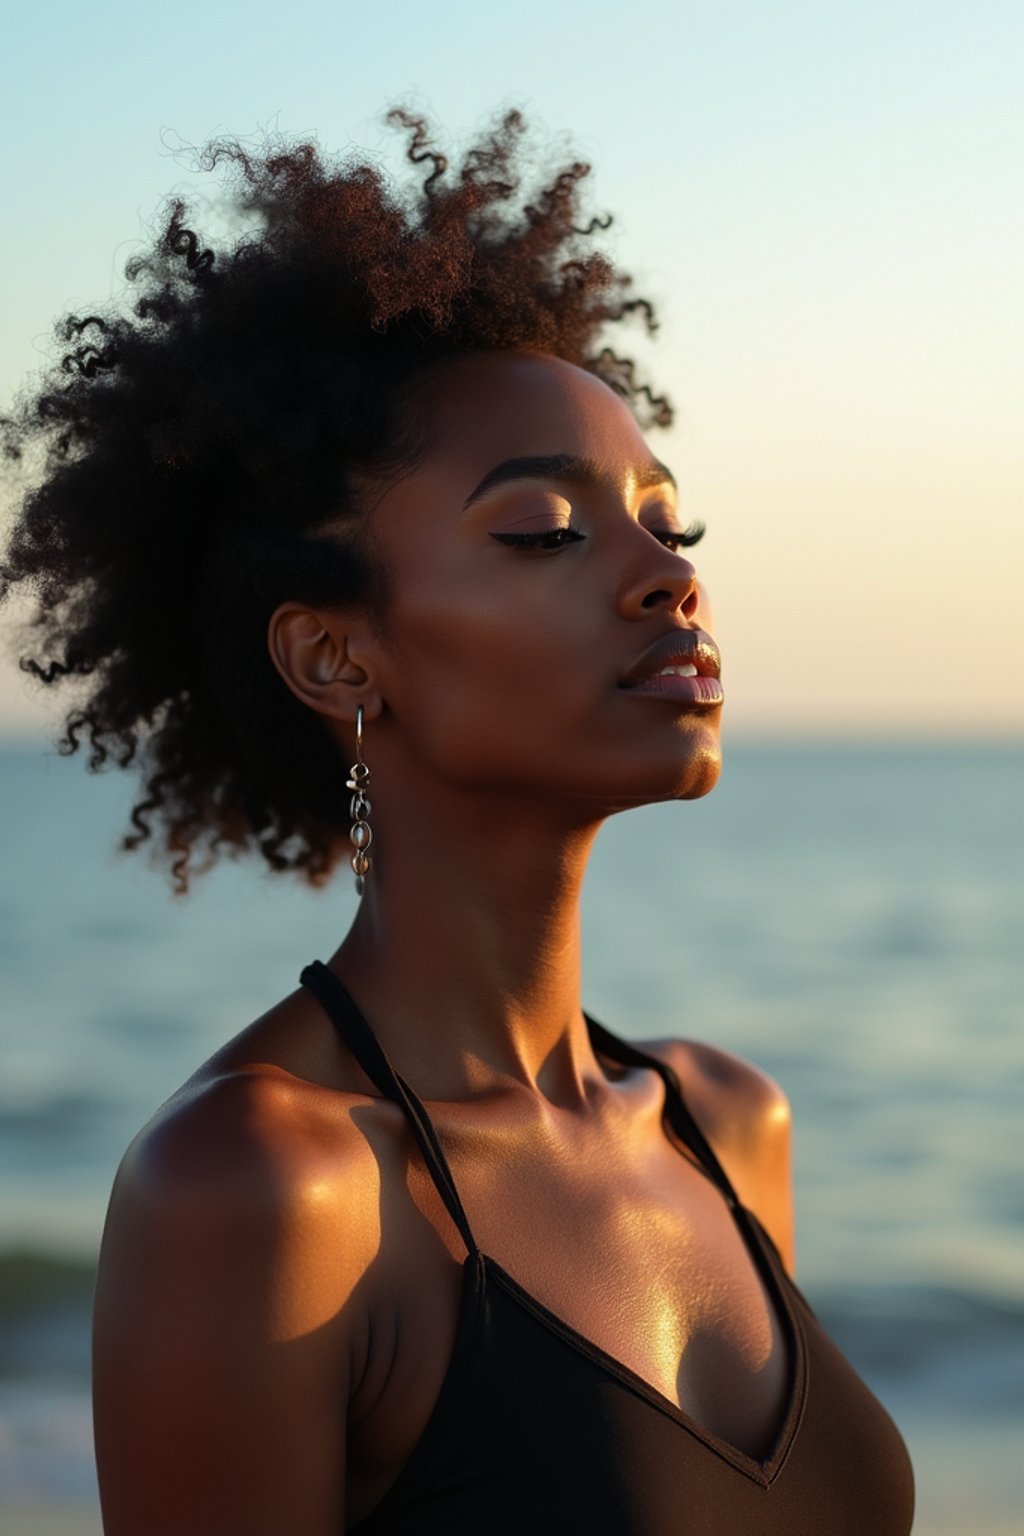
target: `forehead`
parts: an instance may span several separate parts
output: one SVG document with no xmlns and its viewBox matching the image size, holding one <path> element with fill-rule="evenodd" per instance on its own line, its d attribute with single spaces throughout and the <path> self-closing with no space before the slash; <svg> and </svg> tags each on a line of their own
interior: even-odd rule
<svg viewBox="0 0 1024 1536">
<path fill-rule="evenodd" d="M 580 367 L 556 358 L 534 353 L 500 352 L 463 356 L 444 363 L 427 384 L 430 424 L 430 447 L 421 467 L 428 472 L 479 478 L 502 459 L 524 456 L 567 454 L 588 458 L 615 476 L 651 458 L 641 432 L 626 403 L 601 380 Z"/>
</svg>

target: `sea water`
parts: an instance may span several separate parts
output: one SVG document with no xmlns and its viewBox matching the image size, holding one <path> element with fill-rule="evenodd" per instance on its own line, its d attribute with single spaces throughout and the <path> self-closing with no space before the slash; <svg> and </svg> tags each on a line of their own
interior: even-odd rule
<svg viewBox="0 0 1024 1536">
<path fill-rule="evenodd" d="M 793 1105 L 798 1280 L 815 1310 L 899 1423 L 915 1461 L 920 1512 L 914 1532 L 1012 1530 L 1024 1498 L 1024 748 L 876 745 L 732 746 L 717 790 L 703 801 L 646 808 L 613 818 L 600 835 L 585 888 L 585 1007 L 623 1036 L 699 1038 L 751 1059 L 779 1080 Z M 215 1047 L 295 987 L 302 965 L 334 951 L 356 908 L 348 878 L 317 894 L 263 873 L 262 860 L 225 862 L 180 902 L 143 856 L 115 852 L 138 789 L 127 772 L 88 773 L 85 750 L 66 760 L 48 742 L 0 750 L 0 1509 L 64 1500 L 95 1506 L 88 1404 L 88 1317 L 93 1266 L 110 1182 L 123 1148 L 154 1109 Z"/>
</svg>

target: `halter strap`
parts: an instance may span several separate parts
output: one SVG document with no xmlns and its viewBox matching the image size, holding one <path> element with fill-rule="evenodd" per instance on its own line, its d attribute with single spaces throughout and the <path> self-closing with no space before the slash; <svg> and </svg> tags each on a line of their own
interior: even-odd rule
<svg viewBox="0 0 1024 1536">
<path fill-rule="evenodd" d="M 670 1123 L 680 1138 L 694 1153 L 710 1178 L 719 1188 L 730 1208 L 735 1210 L 741 1205 L 729 1178 L 686 1104 L 677 1074 L 668 1064 L 615 1035 L 590 1015 L 584 1012 L 593 1045 L 612 1058 L 626 1065 L 645 1066 L 657 1071 L 666 1085 L 666 1110 Z"/>
<path fill-rule="evenodd" d="M 394 1067 L 358 1006 L 338 977 L 319 958 L 304 967 L 299 978 L 317 997 L 360 1066 L 379 1091 L 403 1110 L 431 1177 L 470 1254 L 478 1258 L 480 1254 L 435 1128 L 422 1102 Z M 590 1015 L 583 1012 L 593 1046 L 621 1064 L 654 1068 L 666 1085 L 666 1113 L 675 1132 L 692 1151 L 731 1209 L 743 1209 L 729 1178 L 686 1104 L 676 1072 L 666 1063 L 618 1037 Z"/>
<path fill-rule="evenodd" d="M 392 1065 L 386 1053 L 350 994 L 338 977 L 318 958 L 303 968 L 299 978 L 317 997 L 360 1066 L 383 1095 L 398 1104 L 405 1114 L 435 1186 L 458 1229 L 470 1255 L 478 1258 L 480 1252 L 474 1238 L 452 1175 L 434 1127 L 421 1101 Z"/>
</svg>

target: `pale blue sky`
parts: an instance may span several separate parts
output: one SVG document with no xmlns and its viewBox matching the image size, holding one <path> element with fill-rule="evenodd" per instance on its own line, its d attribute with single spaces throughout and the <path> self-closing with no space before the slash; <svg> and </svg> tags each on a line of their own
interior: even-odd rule
<svg viewBox="0 0 1024 1536">
<path fill-rule="evenodd" d="M 57 312 L 111 297 L 145 224 L 169 189 L 195 183 L 168 146 L 268 127 L 386 156 L 393 141 L 380 119 L 396 100 L 423 107 L 456 139 L 502 105 L 519 104 L 544 132 L 594 163 L 593 203 L 616 214 L 615 253 L 660 304 L 665 325 L 649 366 L 679 406 L 677 427 L 651 441 L 677 471 L 691 510 L 710 526 L 701 554 L 725 659 L 728 719 L 736 731 L 1009 732 L 1024 730 L 1022 411 L 1024 400 L 1022 157 L 1024 10 L 1018 3 L 850 3 L 567 3 L 301 4 L 289 8 L 182 0 L 164 14 L 129 3 L 39 3 L 0 23 L 0 85 L 8 126 L 0 267 L 0 402 L 36 363 Z M 0 660 L 0 732 L 49 726 L 25 679 Z"/>
</svg>

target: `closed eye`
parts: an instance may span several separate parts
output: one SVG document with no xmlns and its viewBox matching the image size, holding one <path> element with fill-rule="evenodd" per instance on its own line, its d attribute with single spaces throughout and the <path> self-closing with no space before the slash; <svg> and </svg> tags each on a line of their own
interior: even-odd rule
<svg viewBox="0 0 1024 1536">
<path fill-rule="evenodd" d="M 706 530 L 704 524 L 699 521 L 693 521 L 685 530 L 666 530 L 648 529 L 650 533 L 668 548 L 676 552 L 682 549 L 694 547 L 702 538 Z"/>
<path fill-rule="evenodd" d="M 587 537 L 571 524 L 559 528 L 527 533 L 491 532 L 490 536 L 498 542 L 514 548 L 554 552 Z M 650 533 L 668 548 L 675 552 L 692 547 L 700 541 L 706 530 L 703 522 L 695 521 L 682 530 L 666 530 L 648 529 Z"/>
<path fill-rule="evenodd" d="M 550 551 L 554 551 L 585 538 L 584 534 L 570 525 L 538 532 L 522 533 L 504 533 L 492 532 L 490 536 L 499 542 L 514 547 Z"/>
</svg>

